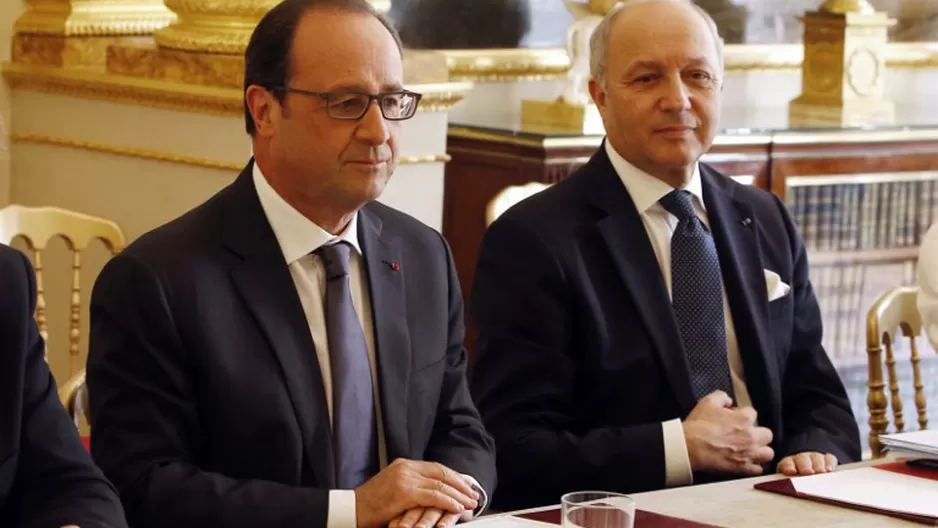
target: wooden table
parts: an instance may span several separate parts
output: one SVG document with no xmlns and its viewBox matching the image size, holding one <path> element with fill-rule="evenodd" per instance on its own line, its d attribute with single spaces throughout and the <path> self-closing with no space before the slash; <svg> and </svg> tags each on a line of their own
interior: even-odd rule
<svg viewBox="0 0 938 528">
<path fill-rule="evenodd" d="M 642 493 L 631 495 L 635 500 L 639 509 L 728 528 L 744 527 L 775 528 L 804 528 L 827 527 L 860 528 L 887 527 L 922 527 L 923 525 L 897 519 L 780 495 L 753 489 L 755 483 L 781 478 L 779 474 L 725 482 Z M 875 462 L 867 461 L 843 466 L 841 470 L 871 465 Z M 883 463 L 882 458 L 874 463 Z"/>
</svg>

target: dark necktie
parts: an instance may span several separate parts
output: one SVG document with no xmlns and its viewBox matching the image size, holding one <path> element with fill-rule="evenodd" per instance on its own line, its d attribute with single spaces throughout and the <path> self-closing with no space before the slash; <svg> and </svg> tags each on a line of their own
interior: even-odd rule
<svg viewBox="0 0 938 528">
<path fill-rule="evenodd" d="M 728 361 L 721 274 L 717 252 L 711 233 L 697 216 L 691 194 L 683 190 L 674 190 L 660 200 L 661 205 L 680 220 L 671 238 L 672 306 L 687 359 L 694 393 L 698 400 L 716 390 L 721 390 L 734 397 Z"/>
<path fill-rule="evenodd" d="M 378 451 L 377 431 L 370 366 L 364 333 L 352 302 L 350 286 L 349 263 L 350 244 L 343 242 L 320 247 L 317 251 L 325 267 L 326 285 L 325 310 L 332 378 L 333 404 L 333 428 L 337 485 L 338 489 L 354 489 L 378 472 Z"/>
</svg>

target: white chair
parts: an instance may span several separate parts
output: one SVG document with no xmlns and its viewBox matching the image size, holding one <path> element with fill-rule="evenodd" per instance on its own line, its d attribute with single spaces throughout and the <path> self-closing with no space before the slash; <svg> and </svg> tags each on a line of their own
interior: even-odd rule
<svg viewBox="0 0 938 528">
<path fill-rule="evenodd" d="M 486 211 L 486 225 L 489 225 L 502 214 L 510 208 L 520 202 L 548 188 L 551 184 L 536 182 L 531 182 L 526 184 L 506 187 L 495 196 L 488 204 Z"/>
</svg>

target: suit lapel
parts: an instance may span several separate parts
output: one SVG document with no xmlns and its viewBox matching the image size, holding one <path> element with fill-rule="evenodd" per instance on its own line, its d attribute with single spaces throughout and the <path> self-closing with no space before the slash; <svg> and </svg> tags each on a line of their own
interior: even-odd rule
<svg viewBox="0 0 938 528">
<path fill-rule="evenodd" d="M 768 300 L 764 269 L 757 237 L 758 228 L 757 220 L 750 205 L 734 197 L 732 182 L 709 167 L 700 164 L 705 206 L 719 257 L 722 275 L 737 338 L 738 346 L 745 368 L 746 381 L 754 407 L 758 410 L 762 424 L 773 428 L 781 419 L 777 414 L 780 384 L 776 369 L 768 367 L 774 363 L 772 356 L 773 345 L 768 329 Z"/>
<path fill-rule="evenodd" d="M 359 236 L 361 241 L 371 300 L 374 329 L 379 390 L 388 459 L 390 461 L 398 457 L 410 457 L 407 420 L 409 376 L 411 360 L 410 353 L 410 341 L 404 293 L 404 271 L 406 263 L 402 261 L 399 246 L 387 236 L 381 237 L 383 225 L 381 219 L 366 206 L 359 213 Z"/>
<path fill-rule="evenodd" d="M 654 345 L 668 378 L 670 384 L 684 415 L 690 412 L 696 404 L 691 385 L 689 370 L 670 303 L 670 297 L 660 270 L 660 266 L 639 213 L 601 146 L 589 163 L 590 174 L 594 181 L 591 186 L 593 194 L 592 201 L 608 215 L 598 221 L 597 226 L 619 273 L 628 290 Z"/>
<path fill-rule="evenodd" d="M 244 259 L 232 268 L 231 275 L 234 286 L 243 299 L 248 310 L 252 313 L 280 364 L 301 433 L 307 461 L 316 476 L 320 486 L 333 487 L 335 483 L 332 436 L 323 381 L 312 338 L 296 288 L 274 234 L 263 212 L 253 184 L 252 173 L 253 164 L 249 164 L 232 186 L 226 206 L 226 224 L 225 245 Z"/>
</svg>

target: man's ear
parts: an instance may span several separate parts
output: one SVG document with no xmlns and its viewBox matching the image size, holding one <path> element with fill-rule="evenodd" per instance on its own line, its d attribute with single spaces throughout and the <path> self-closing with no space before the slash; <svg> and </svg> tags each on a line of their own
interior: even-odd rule
<svg viewBox="0 0 938 528">
<path fill-rule="evenodd" d="M 279 102 L 269 90 L 257 85 L 250 85 L 245 92 L 245 101 L 248 108 L 254 121 L 258 136 L 267 136 L 271 135 L 274 129 L 274 123 L 278 121 L 281 115 L 281 106 Z"/>
<path fill-rule="evenodd" d="M 604 111 L 606 104 L 606 99 L 607 95 L 601 84 L 595 78 L 591 78 L 588 83 L 589 92 L 593 101 L 601 113 Z"/>
</svg>

